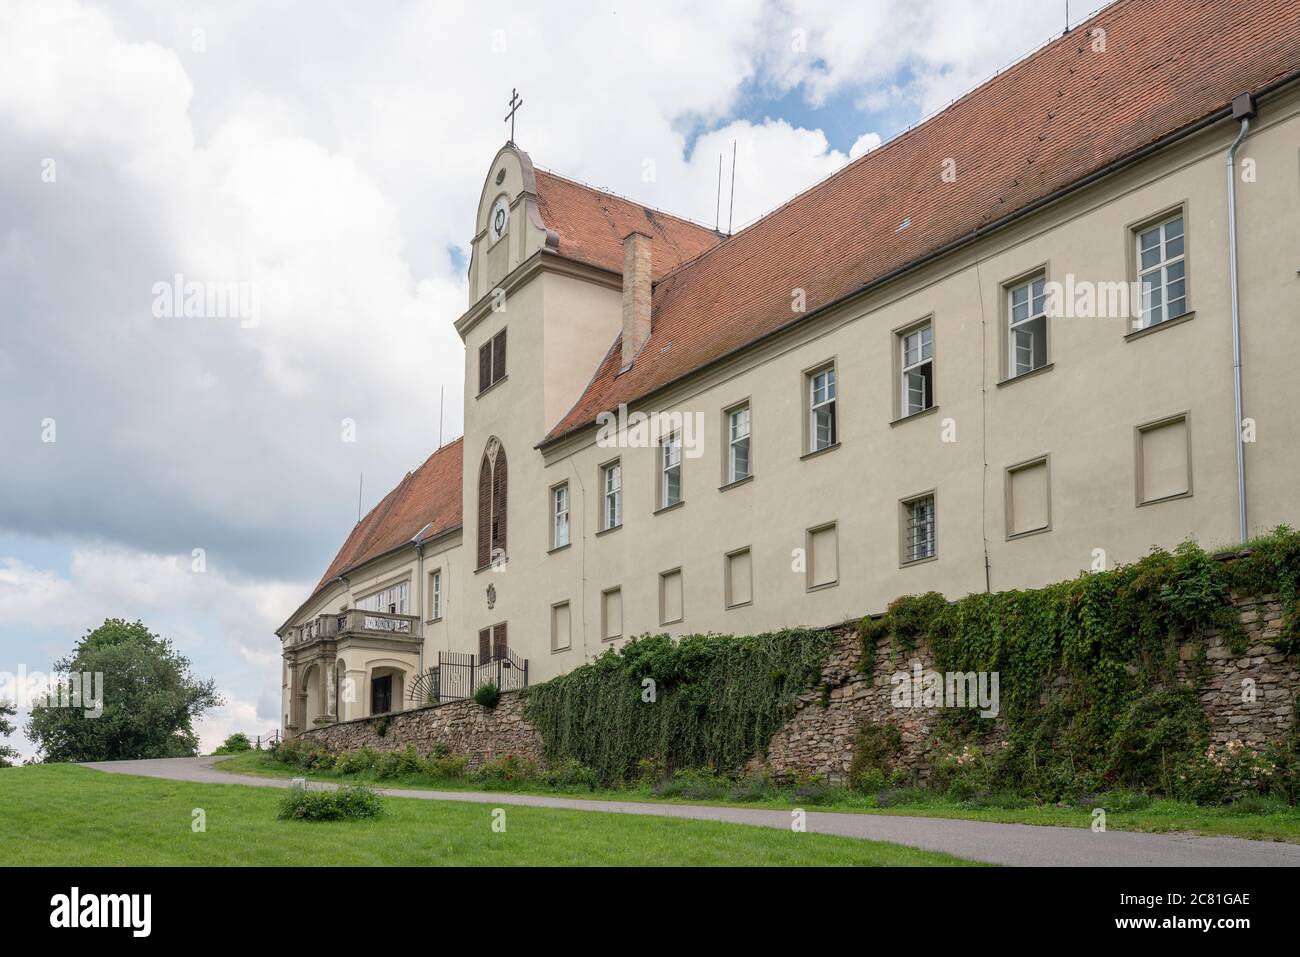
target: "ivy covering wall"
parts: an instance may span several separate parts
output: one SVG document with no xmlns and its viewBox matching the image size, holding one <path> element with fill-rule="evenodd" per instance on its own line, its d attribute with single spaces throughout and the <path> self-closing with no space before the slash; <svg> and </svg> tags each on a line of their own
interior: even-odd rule
<svg viewBox="0 0 1300 957">
<path fill-rule="evenodd" d="M 937 593 L 898 598 L 882 616 L 861 621 L 861 669 L 872 672 L 877 644 L 884 639 L 904 653 L 925 642 L 939 672 L 999 672 L 1001 710 L 996 720 L 980 719 L 974 709 L 941 709 L 932 726 L 936 765 L 955 753 L 961 757 L 934 768 L 933 785 L 944 789 L 964 775 L 970 788 L 1011 790 L 1046 801 L 1122 786 L 1195 796 L 1195 775 L 1207 766 L 1208 721 L 1200 700 L 1207 634 L 1221 633 L 1236 654 L 1244 654 L 1248 640 L 1232 595 L 1278 595 L 1283 614 L 1273 644 L 1288 655 L 1300 652 L 1300 534 L 1283 527 L 1227 557 L 1211 555 L 1193 543 L 1154 552 L 1137 562 L 1042 588 L 972 595 L 950 603 Z M 835 638 L 827 631 L 793 629 L 754 636 L 695 635 L 675 642 L 664 635 L 638 638 L 567 674 L 526 690 L 523 715 L 539 732 L 548 765 L 580 761 L 609 785 L 694 767 L 735 774 L 753 756 L 766 754 L 774 734 L 795 711 L 796 699 L 818 686 Z M 1296 775 L 1294 742 L 1269 758 L 1269 774 Z M 1207 778 L 1223 779 L 1222 768 L 1208 768 Z M 1260 769 L 1242 765 L 1243 775 Z"/>
<path fill-rule="evenodd" d="M 829 632 L 793 629 L 753 636 L 693 635 L 675 642 L 665 635 L 635 638 L 616 651 L 611 649 L 591 663 L 528 690 L 523 714 L 540 732 L 548 765 L 574 759 L 596 770 L 606 784 L 686 768 L 707 768 L 724 773 L 736 772 L 752 755 L 763 752 L 775 731 L 793 711 L 796 697 L 816 684 L 834 638 Z"/>
<path fill-rule="evenodd" d="M 1199 698 L 1204 662 L 1203 638 L 1213 629 L 1224 635 L 1235 654 L 1245 654 L 1247 640 L 1231 595 L 1278 595 L 1284 615 L 1274 645 L 1290 655 L 1300 649 L 1300 535 L 1284 526 L 1230 556 L 1214 557 L 1189 541 L 1171 552 L 1156 550 L 1138 562 L 1042 588 L 972 595 L 949 604 L 937 593 L 899 598 L 882 617 L 861 622 L 864 670 L 872 670 L 877 642 L 884 637 L 905 653 L 924 637 L 934 656 L 935 671 L 1000 673 L 1001 716 L 995 733 L 1001 739 L 981 767 L 982 774 L 1002 787 L 1047 800 L 1113 786 L 1133 786 L 1177 794 L 1207 749 L 1208 723 Z M 987 740 L 992 730 L 968 709 L 941 713 L 938 733 L 953 751 L 964 742 Z M 1180 648 L 1192 642 L 1191 660 L 1180 668 Z"/>
</svg>

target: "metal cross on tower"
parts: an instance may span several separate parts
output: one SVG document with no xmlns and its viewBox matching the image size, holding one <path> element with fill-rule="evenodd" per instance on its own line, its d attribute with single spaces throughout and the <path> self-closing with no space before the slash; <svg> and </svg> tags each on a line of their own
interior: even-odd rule
<svg viewBox="0 0 1300 957">
<path fill-rule="evenodd" d="M 512 96 L 509 103 L 511 109 L 504 119 L 509 121 L 511 126 L 511 130 L 509 142 L 513 144 L 515 133 L 515 115 L 519 107 L 523 106 L 523 102 L 518 94 L 517 89 L 512 88 Z"/>
</svg>

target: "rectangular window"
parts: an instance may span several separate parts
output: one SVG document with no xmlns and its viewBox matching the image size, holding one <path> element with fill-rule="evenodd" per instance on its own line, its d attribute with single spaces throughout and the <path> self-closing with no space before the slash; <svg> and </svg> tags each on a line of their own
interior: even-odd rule
<svg viewBox="0 0 1300 957">
<path fill-rule="evenodd" d="M 900 416 L 904 417 L 924 411 L 932 407 L 934 403 L 933 391 L 934 377 L 933 344 L 933 326 L 928 322 L 899 335 L 901 371 Z"/>
<path fill-rule="evenodd" d="M 902 502 L 902 563 L 907 564 L 935 558 L 937 551 L 935 497 L 931 492 Z"/>
<path fill-rule="evenodd" d="M 355 607 L 359 610 L 382 612 L 393 614 L 408 614 L 409 582 L 400 582 L 357 600 Z"/>
<path fill-rule="evenodd" d="M 676 569 L 661 574 L 659 584 L 660 625 L 666 625 L 682 621 L 684 616 L 682 570 Z"/>
<path fill-rule="evenodd" d="M 1007 377 L 1019 376 L 1043 367 L 1047 364 L 1047 329 L 1045 277 L 1039 276 L 1025 282 L 1009 287 L 1007 293 L 1008 334 L 1007 339 Z"/>
<path fill-rule="evenodd" d="M 551 491 L 552 519 L 552 548 L 560 548 L 569 544 L 570 540 L 569 531 L 569 489 L 567 483 L 553 487 Z"/>
<path fill-rule="evenodd" d="M 809 406 L 808 452 L 816 452 L 834 445 L 838 442 L 837 425 L 837 401 L 836 368 L 832 365 L 807 375 Z"/>
<path fill-rule="evenodd" d="M 603 506 L 603 529 L 620 527 L 622 511 L 621 504 L 621 465 L 618 461 L 602 466 Z"/>
<path fill-rule="evenodd" d="M 748 403 L 728 411 L 726 416 L 727 428 L 727 461 L 724 482 L 728 484 L 743 480 L 751 475 L 751 408 Z"/>
<path fill-rule="evenodd" d="M 551 651 L 559 651 L 567 649 L 571 646 L 571 614 L 569 601 L 554 604 L 551 609 Z"/>
<path fill-rule="evenodd" d="M 1138 230 L 1136 237 L 1137 270 L 1141 293 L 1141 313 L 1138 328 L 1147 328 L 1180 316 L 1187 311 L 1184 248 L 1184 220 L 1181 212 L 1163 222 Z"/>
<path fill-rule="evenodd" d="M 1137 434 L 1137 505 L 1190 495 L 1192 488 L 1190 440 L 1187 414 L 1184 413 L 1138 427 Z"/>
<path fill-rule="evenodd" d="M 665 508 L 679 503 L 682 499 L 682 491 L 681 432 L 675 431 L 661 439 L 660 458 L 660 488 L 659 493 L 660 507 Z"/>
<path fill-rule="evenodd" d="M 429 618 L 433 621 L 439 620 L 443 617 L 442 602 L 442 580 L 441 569 L 429 573 L 429 584 L 430 606 Z"/>
<path fill-rule="evenodd" d="M 623 629 L 621 592 L 621 588 L 613 588 L 602 592 L 601 601 L 601 630 L 602 640 L 610 640 L 621 637 Z"/>
<path fill-rule="evenodd" d="M 746 548 L 732 552 L 725 556 L 725 603 L 728 608 L 746 605 L 752 603 L 752 565 L 750 549 Z"/>
<path fill-rule="evenodd" d="M 829 586 L 838 583 L 838 557 L 837 526 L 832 523 L 807 531 L 807 586 L 810 590 Z"/>
<path fill-rule="evenodd" d="M 479 393 L 483 392 L 505 377 L 506 367 L 506 330 L 504 328 L 479 348 Z"/>
<path fill-rule="evenodd" d="M 1046 456 L 1008 468 L 1006 475 L 1006 533 L 1008 538 L 1044 530 L 1050 526 L 1050 498 L 1048 461 Z"/>
</svg>

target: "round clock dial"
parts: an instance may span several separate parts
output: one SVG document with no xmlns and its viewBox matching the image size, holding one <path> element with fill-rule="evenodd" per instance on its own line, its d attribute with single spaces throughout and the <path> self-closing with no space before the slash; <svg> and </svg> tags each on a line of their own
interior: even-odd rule
<svg viewBox="0 0 1300 957">
<path fill-rule="evenodd" d="M 490 216 L 488 228 L 490 239 L 494 242 L 502 237 L 507 229 L 509 218 L 509 204 L 506 197 L 501 197 L 495 202 Z"/>
</svg>

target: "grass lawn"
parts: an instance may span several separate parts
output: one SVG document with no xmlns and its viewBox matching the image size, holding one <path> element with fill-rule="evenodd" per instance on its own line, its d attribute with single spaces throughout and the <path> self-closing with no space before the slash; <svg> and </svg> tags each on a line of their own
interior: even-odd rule
<svg viewBox="0 0 1300 957">
<path fill-rule="evenodd" d="M 385 816 L 377 820 L 316 823 L 277 820 L 281 790 L 234 785 L 209 785 L 103 773 L 69 764 L 0 769 L 0 865 L 469 865 L 804 865 L 931 866 L 971 864 L 948 855 L 883 843 L 742 825 L 508 806 L 505 833 L 493 832 L 491 805 L 385 797 Z M 191 824 L 196 807 L 206 813 L 206 832 L 194 833 Z"/>
<path fill-rule="evenodd" d="M 1300 843 L 1300 808 L 1278 804 L 1262 812 L 1248 813 L 1233 807 L 1205 807 L 1161 798 L 1135 810 L 1107 810 L 1107 829 L 1158 832 L 1188 831 L 1206 834 Z M 657 797 L 647 787 L 613 791 L 558 791 L 542 787 L 486 785 L 482 782 L 441 779 L 414 776 L 376 781 L 372 772 L 344 776 L 336 772 L 305 772 L 270 761 L 264 753 L 249 752 L 217 761 L 217 769 L 238 773 L 284 777 L 303 776 L 320 781 L 361 781 L 383 787 L 478 791 L 498 789 L 523 793 L 562 794 L 576 798 L 789 809 L 799 803 L 791 799 L 769 799 L 741 802 L 710 798 L 690 799 Z M 876 807 L 871 796 L 840 792 L 831 802 L 799 805 L 819 810 L 953 818 L 1004 823 L 1088 827 L 1092 824 L 1091 807 L 1032 806 L 1023 808 L 972 807 L 935 794 L 886 808 Z"/>
</svg>

